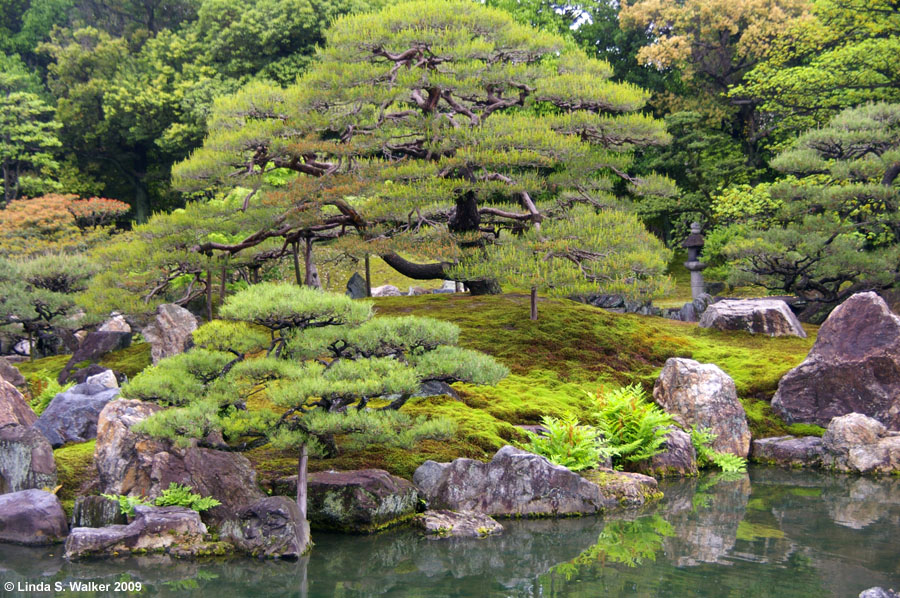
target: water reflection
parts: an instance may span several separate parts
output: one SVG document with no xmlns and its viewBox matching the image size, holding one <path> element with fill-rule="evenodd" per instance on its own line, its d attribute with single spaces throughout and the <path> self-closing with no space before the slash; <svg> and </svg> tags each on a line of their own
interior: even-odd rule
<svg viewBox="0 0 900 598">
<path fill-rule="evenodd" d="M 744 596 L 854 596 L 871 585 L 900 587 L 900 479 L 881 480 L 756 468 L 747 476 L 710 476 L 664 484 L 665 500 L 654 513 L 602 520 L 592 517 L 557 520 L 507 521 L 504 535 L 483 539 L 425 539 L 410 531 L 360 537 L 317 534 L 313 555 L 296 563 L 253 561 L 246 559 L 200 563 L 148 556 L 111 561 L 63 562 L 59 548 L 39 550 L 0 545 L 0 578 L 5 582 L 138 580 L 147 585 L 143 596 L 283 596 L 360 598 L 373 597 L 510 597 L 575 598 L 599 596 L 697 597 Z"/>
</svg>

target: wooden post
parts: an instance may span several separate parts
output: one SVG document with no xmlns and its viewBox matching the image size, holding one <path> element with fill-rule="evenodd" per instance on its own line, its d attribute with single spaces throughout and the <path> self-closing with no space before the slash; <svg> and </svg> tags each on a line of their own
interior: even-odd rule
<svg viewBox="0 0 900 598">
<path fill-rule="evenodd" d="M 371 281 L 370 256 L 367 252 L 364 259 L 365 267 L 366 297 L 371 297 L 371 287 L 372 289 Z"/>
<path fill-rule="evenodd" d="M 227 267 L 227 255 L 224 260 L 222 267 L 220 286 L 220 305 L 224 303 L 226 293 Z"/>
<path fill-rule="evenodd" d="M 314 286 L 314 281 L 313 270 L 314 266 L 313 262 L 312 247 L 313 241 L 311 237 L 305 237 L 305 244 L 304 255 L 305 275 L 304 284 L 309 287 Z"/>
<path fill-rule="evenodd" d="M 530 307 L 531 305 L 530 319 L 534 321 L 538 320 L 537 301 L 537 291 L 536 287 L 532 287 L 530 295 Z"/>
<path fill-rule="evenodd" d="M 296 283 L 301 287 L 303 283 L 301 277 L 299 263 L 299 241 L 295 240 L 292 244 L 293 261 Z"/>
<path fill-rule="evenodd" d="M 213 317 L 212 300 L 212 289 L 213 283 L 212 268 L 212 264 L 209 262 L 207 270 L 206 293 L 206 304 L 208 321 L 212 321 Z"/>
<path fill-rule="evenodd" d="M 301 444 L 298 468 L 297 495 L 297 504 L 303 521 L 307 519 L 307 476 L 308 454 L 307 443 Z"/>
</svg>

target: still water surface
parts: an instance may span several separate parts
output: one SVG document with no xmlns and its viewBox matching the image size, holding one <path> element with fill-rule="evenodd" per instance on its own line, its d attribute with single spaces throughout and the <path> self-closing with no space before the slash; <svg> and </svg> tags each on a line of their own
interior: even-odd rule
<svg viewBox="0 0 900 598">
<path fill-rule="evenodd" d="M 59 558 L 60 548 L 40 549 L 0 546 L 0 583 L 18 583 L 93 582 L 139 581 L 143 586 L 142 596 L 264 597 L 277 596 L 361 598 L 522 597 L 562 598 L 591 597 L 856 597 L 861 590 L 877 585 L 900 588 L 900 479 L 879 480 L 757 468 L 748 475 L 714 475 L 662 484 L 666 498 L 657 508 L 605 520 L 593 517 L 558 520 L 507 521 L 502 536 L 480 540 L 458 539 L 427 540 L 408 530 L 363 537 L 315 534 L 316 547 L 308 558 L 297 562 L 264 562 L 245 559 L 199 563 L 149 556 L 110 561 L 68 563 Z M 4 596 L 49 596 L 40 592 L 3 592 Z M 86 596 L 125 595 L 103 591 L 68 595 Z"/>
</svg>

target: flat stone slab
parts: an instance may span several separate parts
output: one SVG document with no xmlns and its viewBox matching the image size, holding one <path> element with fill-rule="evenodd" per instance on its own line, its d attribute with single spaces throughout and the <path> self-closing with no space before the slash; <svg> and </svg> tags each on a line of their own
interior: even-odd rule
<svg viewBox="0 0 900 598">
<path fill-rule="evenodd" d="M 457 512 L 446 510 L 430 510 L 417 516 L 415 520 L 416 526 L 420 528 L 430 537 L 434 538 L 457 537 L 471 537 L 476 538 L 499 534 L 503 531 L 503 527 L 496 520 L 484 514 L 473 512 Z"/>
<path fill-rule="evenodd" d="M 817 437 L 805 437 L 783 436 L 758 439 L 752 441 L 750 456 L 752 460 L 763 463 L 791 467 L 821 467 L 824 450 L 822 439 Z"/>
<path fill-rule="evenodd" d="M 805 339 L 807 335 L 799 320 L 784 301 L 775 299 L 749 299 L 745 300 L 723 300 L 709 305 L 700 318 L 699 326 L 705 328 L 714 328 L 720 330 L 741 330 L 756 334 L 765 334 L 771 336 L 797 336 Z"/>
</svg>

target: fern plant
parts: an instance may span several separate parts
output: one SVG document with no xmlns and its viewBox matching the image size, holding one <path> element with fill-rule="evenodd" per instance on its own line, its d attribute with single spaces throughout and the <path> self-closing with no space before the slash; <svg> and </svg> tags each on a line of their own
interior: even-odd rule
<svg viewBox="0 0 900 598">
<path fill-rule="evenodd" d="M 42 370 L 31 380 L 30 384 L 33 394 L 30 404 L 36 415 L 40 416 L 56 395 L 65 391 L 73 387 L 75 383 L 69 383 L 65 385 L 60 385 L 54 376 L 47 370 Z"/>
<path fill-rule="evenodd" d="M 579 471 L 595 467 L 603 460 L 612 456 L 612 451 L 605 445 L 600 431 L 591 426 L 581 424 L 572 416 L 560 419 L 544 415 L 541 422 L 547 431 L 545 435 L 530 433 L 530 442 L 523 448 L 545 457 L 554 464 L 563 466 L 573 471 Z"/>
<path fill-rule="evenodd" d="M 172 482 L 155 500 L 151 501 L 143 496 L 137 496 L 102 494 L 103 497 L 119 503 L 121 513 L 129 517 L 135 516 L 135 506 L 177 506 L 186 507 L 198 512 L 202 512 L 221 505 L 220 501 L 210 496 L 205 497 L 192 491 L 192 487 Z"/>
<path fill-rule="evenodd" d="M 698 429 L 695 425 L 691 430 L 691 440 L 697 454 L 697 463 L 699 468 L 703 468 L 712 465 L 719 468 L 724 472 L 745 472 L 747 467 L 747 460 L 731 453 L 719 452 L 712 449 L 712 444 L 715 440 L 718 437 L 708 429 Z"/>
<path fill-rule="evenodd" d="M 615 467 L 620 468 L 627 462 L 642 461 L 662 452 L 669 426 L 674 423 L 672 417 L 656 405 L 647 400 L 644 390 L 638 385 L 631 385 L 602 393 L 593 396 L 597 411 L 593 415 L 596 426 L 601 432 L 607 445 L 613 450 Z"/>
</svg>

